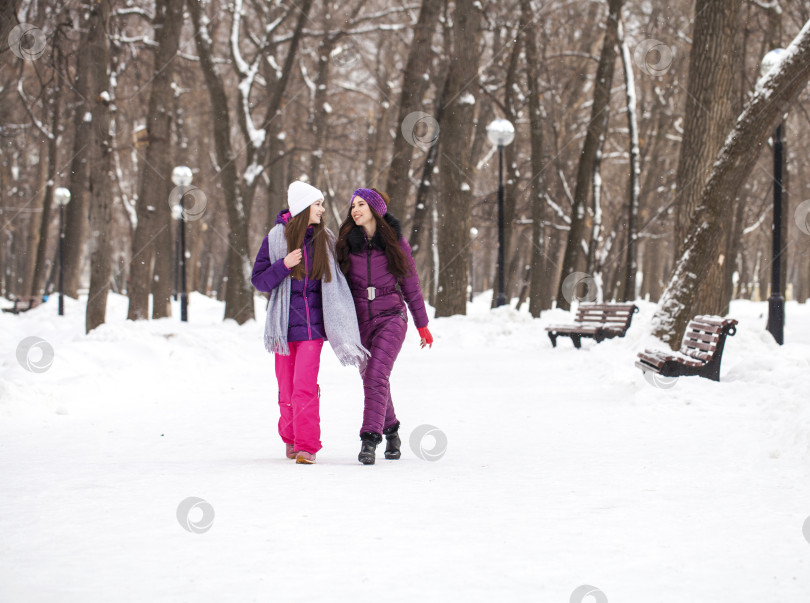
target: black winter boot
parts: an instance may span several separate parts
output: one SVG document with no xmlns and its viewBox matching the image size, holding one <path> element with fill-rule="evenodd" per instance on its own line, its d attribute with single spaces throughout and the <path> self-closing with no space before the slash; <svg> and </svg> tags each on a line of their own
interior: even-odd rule
<svg viewBox="0 0 810 603">
<path fill-rule="evenodd" d="M 393 460 L 399 459 L 401 456 L 401 441 L 398 435 L 398 430 L 401 424 L 397 421 L 395 424 L 383 430 L 383 433 L 386 437 L 387 443 L 384 455 L 386 459 Z"/>
<path fill-rule="evenodd" d="M 364 465 L 371 465 L 375 464 L 375 453 L 376 447 L 382 440 L 382 435 L 374 432 L 362 432 L 360 435 L 362 443 L 360 452 L 357 459 Z"/>
</svg>

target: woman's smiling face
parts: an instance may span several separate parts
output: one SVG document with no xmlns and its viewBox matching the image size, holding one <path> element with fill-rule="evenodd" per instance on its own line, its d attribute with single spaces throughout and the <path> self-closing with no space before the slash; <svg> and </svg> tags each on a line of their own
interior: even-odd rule
<svg viewBox="0 0 810 603">
<path fill-rule="evenodd" d="M 360 197 L 356 196 L 352 200 L 351 211 L 351 215 L 355 222 L 359 226 L 364 226 L 374 221 L 374 218 L 370 208 L 366 201 Z"/>
<path fill-rule="evenodd" d="M 325 208 L 322 200 L 318 200 L 310 205 L 309 223 L 310 225 L 319 224 L 321 221 L 322 216 L 325 211 Z"/>
</svg>

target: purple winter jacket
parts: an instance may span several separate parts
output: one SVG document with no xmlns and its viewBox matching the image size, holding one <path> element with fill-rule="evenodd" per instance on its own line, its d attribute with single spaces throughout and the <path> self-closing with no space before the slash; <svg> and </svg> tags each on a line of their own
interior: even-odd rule
<svg viewBox="0 0 810 603">
<path fill-rule="evenodd" d="M 417 328 L 428 326 L 428 318 L 410 246 L 406 239 L 402 236 L 400 222 L 388 212 L 383 218 L 392 226 L 409 261 L 411 272 L 409 276 L 399 279 L 389 272 L 385 244 L 378 232 L 369 240 L 363 228 L 359 226 L 353 227 L 346 238 L 350 252 L 350 264 L 347 279 L 351 288 L 359 323 L 362 331 L 364 325 L 379 316 L 401 314 L 407 320 L 405 313 L 406 302 Z M 368 287 L 374 287 L 373 299 L 369 301 Z"/>
<path fill-rule="evenodd" d="M 306 232 L 302 249 L 306 275 L 304 280 L 291 279 L 290 312 L 287 338 L 288 342 L 322 339 L 326 339 L 324 323 L 320 280 L 308 278 L 313 255 L 312 235 L 313 231 L 311 225 Z M 282 258 L 273 263 L 270 262 L 268 236 L 265 236 L 255 261 L 251 279 L 253 286 L 259 291 L 270 292 L 291 274 L 291 270 L 285 266 Z M 291 218 L 289 210 L 285 209 L 278 214 L 274 228 L 284 228 Z"/>
</svg>

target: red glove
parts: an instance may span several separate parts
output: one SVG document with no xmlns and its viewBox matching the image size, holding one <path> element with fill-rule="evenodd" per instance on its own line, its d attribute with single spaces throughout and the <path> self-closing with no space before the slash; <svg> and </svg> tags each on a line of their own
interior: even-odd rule
<svg viewBox="0 0 810 603">
<path fill-rule="evenodd" d="M 422 340 L 421 344 L 422 349 L 427 343 L 432 349 L 433 338 L 427 326 L 418 328 L 418 332 Z"/>
</svg>

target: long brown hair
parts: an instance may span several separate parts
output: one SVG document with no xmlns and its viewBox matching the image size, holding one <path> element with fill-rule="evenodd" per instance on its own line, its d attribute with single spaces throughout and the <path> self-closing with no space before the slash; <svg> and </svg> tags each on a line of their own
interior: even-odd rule
<svg viewBox="0 0 810 603">
<path fill-rule="evenodd" d="M 410 264 L 400 244 L 396 231 L 382 216 L 369 205 L 369 209 L 375 220 L 376 226 L 375 238 L 378 234 L 385 247 L 384 251 L 388 261 L 388 271 L 399 279 L 411 275 L 411 269 Z M 348 244 L 348 235 L 356 225 L 351 215 L 351 205 L 347 215 L 340 227 L 336 245 L 336 256 L 342 272 L 348 276 L 351 251 Z M 372 188 L 376 192 L 383 198 L 387 206 L 391 202 L 387 194 Z"/>
<path fill-rule="evenodd" d="M 320 224 L 313 224 L 313 235 L 312 240 L 313 256 L 309 274 L 309 278 L 316 279 L 321 279 L 325 282 L 331 282 L 331 272 L 329 264 L 328 237 L 322 220 Z M 284 232 L 289 252 L 302 247 L 309 222 L 310 212 L 308 208 L 289 220 L 286 225 Z M 302 281 L 305 275 L 304 260 L 292 268 L 291 277 Z"/>
</svg>

